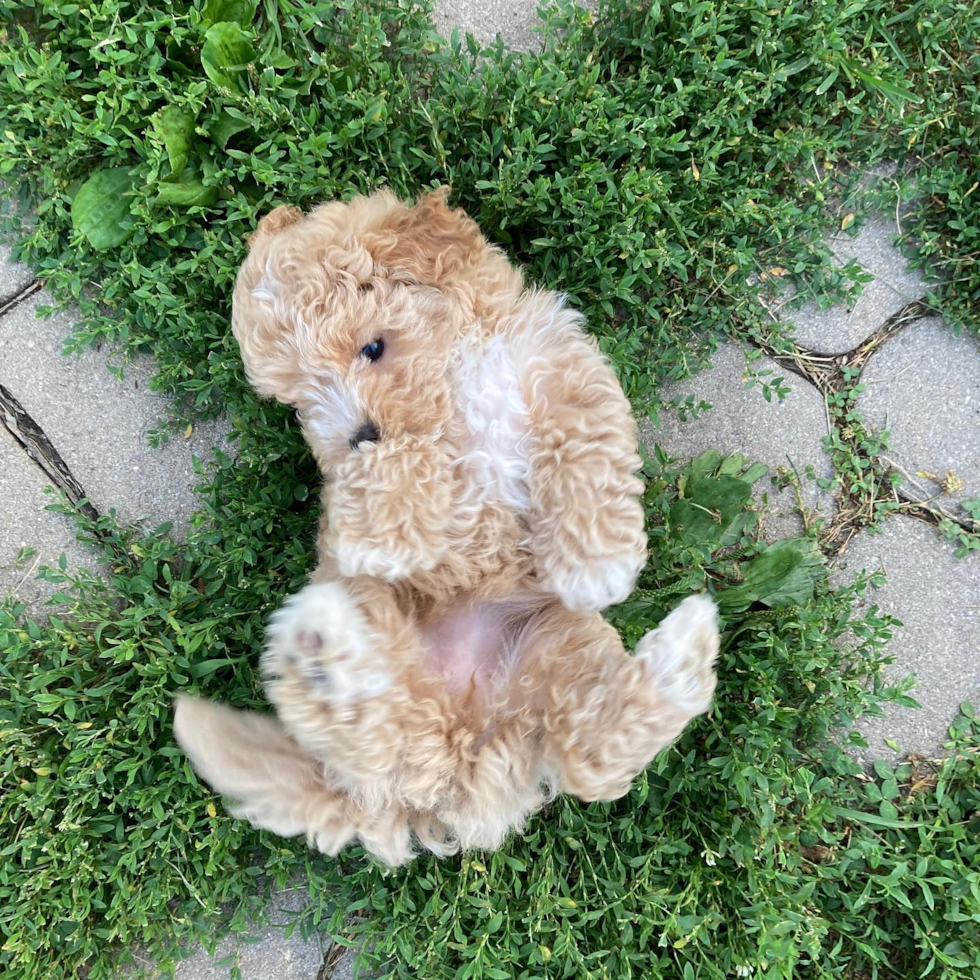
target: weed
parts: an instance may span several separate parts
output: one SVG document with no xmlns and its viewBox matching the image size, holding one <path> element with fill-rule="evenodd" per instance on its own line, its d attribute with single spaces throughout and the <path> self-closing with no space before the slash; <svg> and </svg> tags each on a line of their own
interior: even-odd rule
<svg viewBox="0 0 980 980">
<path fill-rule="evenodd" d="M 639 413 L 657 413 L 660 382 L 690 374 L 723 339 L 755 341 L 769 331 L 749 279 L 776 268 L 809 296 L 840 299 L 852 286 L 821 244 L 827 201 L 849 179 L 838 163 L 920 152 L 931 188 L 914 230 L 925 252 L 949 259 L 943 300 L 961 328 L 976 328 L 976 272 L 956 257 L 973 235 L 968 174 L 976 107 L 977 11 L 965 3 L 608 0 L 596 17 L 562 2 L 550 14 L 547 50 L 529 56 L 433 34 L 426 9 L 410 0 L 215 0 L 183 2 L 0 0 L 0 171 L 37 215 L 19 249 L 60 298 L 83 309 L 72 347 L 106 340 L 124 351 L 151 351 L 179 420 L 226 411 L 236 449 L 202 470 L 201 517 L 184 542 L 120 528 L 110 516 L 78 516 L 81 532 L 113 570 L 107 581 L 48 568 L 65 604 L 41 627 L 10 605 L 0 610 L 3 849 L 0 867 L 0 970 L 12 980 L 116 976 L 118 957 L 137 941 L 165 968 L 182 942 L 209 935 L 216 921 L 241 930 L 271 885 L 303 872 L 311 884 L 304 928 L 325 927 L 343 942 L 364 944 L 363 961 L 399 978 L 642 978 L 980 976 L 977 730 L 969 705 L 950 733 L 952 757 L 930 774 L 909 765 L 868 779 L 837 743 L 853 718 L 889 699 L 910 704 L 903 687 L 868 690 L 893 624 L 875 610 L 850 612 L 863 583 L 833 594 L 810 541 L 767 548 L 754 540 L 751 466 L 711 456 L 679 471 L 660 457 L 647 466 L 651 562 L 637 596 L 610 616 L 631 643 L 686 589 L 704 583 L 728 606 L 718 706 L 650 767 L 627 799 L 587 807 L 562 799 L 501 850 L 384 874 L 354 849 L 340 864 L 230 819 L 195 778 L 169 734 L 171 696 L 188 689 L 240 705 L 261 705 L 254 665 L 266 617 L 309 573 L 316 516 L 316 468 L 287 412 L 249 393 L 228 327 L 229 291 L 257 216 L 279 202 L 306 205 L 388 184 L 404 195 L 444 181 L 490 236 L 527 264 L 530 278 L 566 291 L 615 365 Z M 846 477 L 860 488 L 870 468 L 856 463 Z M 782 380 L 762 378 L 778 398 Z"/>
</svg>

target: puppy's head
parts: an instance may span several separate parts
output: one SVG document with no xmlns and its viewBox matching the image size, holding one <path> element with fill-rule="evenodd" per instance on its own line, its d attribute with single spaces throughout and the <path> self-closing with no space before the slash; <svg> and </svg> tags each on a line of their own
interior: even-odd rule
<svg viewBox="0 0 980 980">
<path fill-rule="evenodd" d="M 279 207 L 260 221 L 236 284 L 233 303 L 233 327 L 250 381 L 258 392 L 296 407 L 320 466 L 328 472 L 361 443 L 404 434 L 439 434 L 453 413 L 450 365 L 456 340 L 469 323 L 521 289 L 520 275 L 499 251 L 486 243 L 472 219 L 448 207 L 444 189 L 423 196 L 414 206 L 406 206 L 388 192 L 321 206 L 305 216 L 295 208 Z"/>
</svg>

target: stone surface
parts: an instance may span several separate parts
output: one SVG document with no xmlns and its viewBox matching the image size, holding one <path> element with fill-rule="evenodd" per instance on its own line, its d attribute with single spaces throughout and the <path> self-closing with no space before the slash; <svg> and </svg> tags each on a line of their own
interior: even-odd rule
<svg viewBox="0 0 980 980">
<path fill-rule="evenodd" d="M 32 271 L 26 266 L 21 263 L 12 261 L 10 248 L 0 242 L 0 309 L 32 282 L 35 278 Z"/>
<path fill-rule="evenodd" d="M 162 423 L 167 411 L 167 399 L 149 392 L 152 363 L 147 357 L 126 366 L 123 380 L 109 373 L 106 355 L 92 349 L 78 356 L 64 357 L 60 350 L 75 320 L 71 309 L 47 319 L 37 319 L 36 308 L 52 301 L 43 290 L 14 307 L 0 319 L 0 379 L 44 431 L 100 513 L 114 508 L 125 522 L 142 522 L 150 528 L 171 520 L 177 533 L 185 527 L 197 505 L 193 488 L 200 480 L 193 471 L 192 456 L 208 459 L 214 446 L 222 441 L 222 426 L 213 423 L 196 426 L 189 440 L 176 432 L 161 450 L 149 446 L 148 432 Z M 6 543 L 0 534 L 0 560 Z"/>
<path fill-rule="evenodd" d="M 921 471 L 930 472 L 942 481 L 951 470 L 966 486 L 951 488 L 936 504 L 980 497 L 980 339 L 972 336 L 955 337 L 951 328 L 935 317 L 915 322 L 888 339 L 869 359 L 860 378 L 868 388 L 857 400 L 857 409 L 877 430 L 890 430 L 888 457 L 909 473 L 902 491 L 923 500 L 934 496 L 943 489 L 932 480 L 915 475 Z"/>
<path fill-rule="evenodd" d="M 438 0 L 432 15 L 438 32 L 448 39 L 454 27 L 458 27 L 462 36 L 469 32 L 483 45 L 492 43 L 499 33 L 508 46 L 516 50 L 530 51 L 540 47 L 540 40 L 532 31 L 532 27 L 538 23 L 535 0 Z"/>
<path fill-rule="evenodd" d="M 57 568 L 60 554 L 65 554 L 68 570 L 84 568 L 94 572 L 99 570 L 94 554 L 77 541 L 74 526 L 68 518 L 44 510 L 56 499 L 43 491 L 50 482 L 48 477 L 30 458 L 6 428 L 0 425 L 0 505 L 3 509 L 3 519 L 0 523 L 0 599 L 10 595 L 28 605 L 27 614 L 34 619 L 41 617 L 43 604 L 60 587 L 36 579 L 37 571 L 43 565 Z M 33 548 L 35 553 L 19 565 L 16 561 L 18 551 L 24 547 Z"/>
<path fill-rule="evenodd" d="M 830 462 L 821 445 L 828 428 L 823 397 L 807 382 L 768 358 L 752 363 L 756 370 L 773 370 L 766 380 L 782 376 L 792 389 L 783 402 L 765 400 L 759 388 L 745 389 L 743 378 L 745 367 L 744 353 L 737 344 L 727 344 L 714 355 L 711 368 L 702 371 L 689 380 L 666 386 L 661 392 L 667 399 L 690 394 L 715 406 L 695 420 L 680 421 L 674 413 L 661 413 L 661 432 L 648 423 L 640 428 L 648 448 L 658 443 L 672 457 L 686 460 L 713 448 L 724 454 L 739 452 L 752 461 L 761 461 L 770 467 L 770 477 L 778 468 L 795 469 L 803 479 L 802 496 L 807 509 L 820 508 L 822 515 L 830 518 L 833 512 L 833 495 L 818 488 L 816 481 L 805 479 L 806 468 L 811 465 L 817 477 L 831 476 Z M 770 506 L 762 514 L 762 531 L 770 540 L 802 533 L 802 522 L 797 513 L 796 498 L 792 487 L 777 491 L 766 476 L 756 484 L 756 494 L 768 493 Z"/>
<path fill-rule="evenodd" d="M 884 571 L 888 581 L 880 588 L 871 587 L 864 596 L 865 606 L 875 604 L 904 623 L 896 630 L 889 649 L 896 661 L 886 672 L 886 679 L 893 684 L 913 672 L 918 682 L 911 694 L 922 706 L 921 710 L 891 706 L 885 718 L 863 718 L 858 725 L 870 748 L 857 754 L 866 762 L 879 757 L 890 761 L 912 752 L 931 756 L 939 754 L 961 703 L 968 700 L 980 706 L 980 555 L 960 560 L 953 558 L 953 548 L 934 527 L 901 515 L 885 521 L 880 534 L 861 533 L 831 568 L 831 582 L 837 585 L 851 581 L 862 571 Z M 901 751 L 896 753 L 885 743 L 886 738 L 899 744 Z"/>
<path fill-rule="evenodd" d="M 325 972 L 323 977 L 316 978 L 316 980 L 354 980 L 354 964 L 356 957 L 356 950 L 348 950 L 337 960 L 331 966 L 329 972 Z M 367 980 L 371 975 L 362 969 L 359 974 L 360 980 Z"/>
<path fill-rule="evenodd" d="M 241 937 L 229 936 L 221 942 L 212 957 L 202 948 L 180 962 L 176 969 L 176 980 L 228 980 L 231 968 L 237 965 L 242 980 L 316 980 L 331 942 L 326 935 L 315 935 L 305 941 L 297 927 L 287 939 L 283 928 L 295 919 L 296 912 L 306 907 L 308 901 L 303 884 L 275 894 L 269 908 L 271 924 L 250 936 L 247 941 Z M 335 971 L 331 974 L 339 980 L 344 976 Z"/>
<path fill-rule="evenodd" d="M 875 277 L 872 281 L 864 284 L 862 294 L 851 306 L 837 305 L 821 311 L 816 303 L 810 303 L 798 310 L 782 307 L 777 315 L 793 324 L 792 334 L 799 346 L 818 353 L 839 354 L 852 350 L 907 304 L 926 295 L 929 288 L 921 274 L 907 270 L 907 261 L 892 243 L 897 233 L 895 220 L 877 214 L 870 218 L 855 237 L 841 230 L 827 241 L 841 266 L 853 258 L 866 271 Z M 777 305 L 769 301 L 770 308 L 777 313 Z"/>
</svg>

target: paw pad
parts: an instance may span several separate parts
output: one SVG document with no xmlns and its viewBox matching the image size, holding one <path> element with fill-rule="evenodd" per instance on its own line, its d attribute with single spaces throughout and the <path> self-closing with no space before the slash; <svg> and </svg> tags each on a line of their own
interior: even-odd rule
<svg viewBox="0 0 980 980">
<path fill-rule="evenodd" d="M 310 585 L 292 598 L 273 616 L 268 635 L 269 642 L 262 661 L 263 671 L 269 679 L 291 677 L 302 681 L 310 698 L 319 701 L 339 703 L 363 700 L 383 693 L 391 684 L 391 677 L 385 667 L 380 639 L 371 635 L 364 615 L 339 583 Z"/>
</svg>

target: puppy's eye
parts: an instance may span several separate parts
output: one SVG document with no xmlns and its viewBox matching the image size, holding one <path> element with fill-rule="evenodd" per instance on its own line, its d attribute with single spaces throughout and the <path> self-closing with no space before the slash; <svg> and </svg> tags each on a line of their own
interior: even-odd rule
<svg viewBox="0 0 980 980">
<path fill-rule="evenodd" d="M 378 361 L 382 356 L 385 349 L 385 345 L 383 339 L 377 338 L 370 343 L 364 346 L 360 351 L 360 355 L 372 362 Z"/>
</svg>

